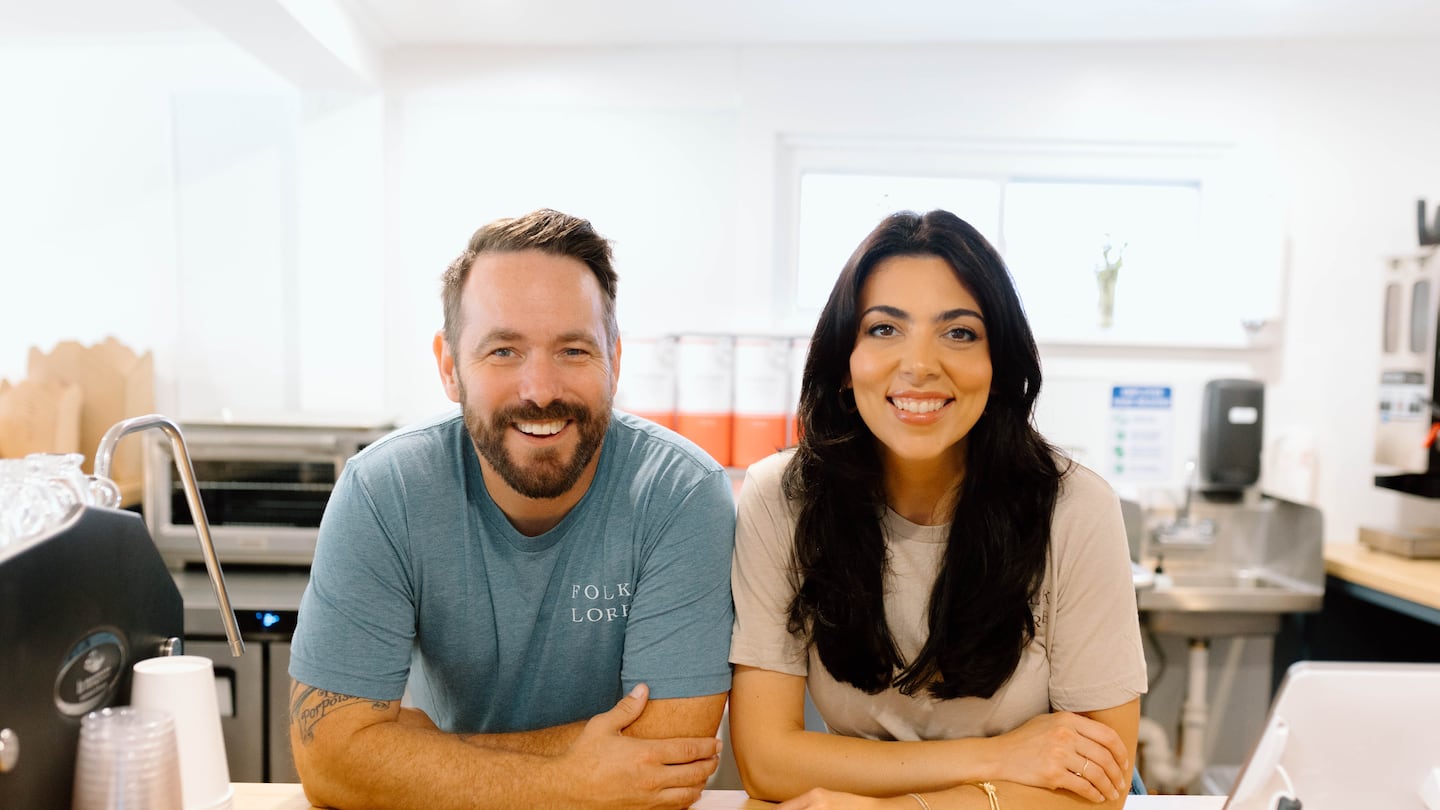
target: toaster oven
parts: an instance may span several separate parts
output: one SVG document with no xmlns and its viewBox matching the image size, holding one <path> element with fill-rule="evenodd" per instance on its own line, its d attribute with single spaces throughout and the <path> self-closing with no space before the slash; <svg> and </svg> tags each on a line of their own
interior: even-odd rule
<svg viewBox="0 0 1440 810">
<path fill-rule="evenodd" d="M 217 555 L 227 567 L 235 564 L 308 566 L 312 560 L 321 517 L 330 494 L 348 458 L 392 429 L 392 425 L 202 422 L 186 422 L 182 429 Z M 143 514 L 154 541 L 167 565 L 176 570 L 203 561 L 194 543 L 195 529 L 169 444 L 152 440 L 147 444 Z"/>
</svg>

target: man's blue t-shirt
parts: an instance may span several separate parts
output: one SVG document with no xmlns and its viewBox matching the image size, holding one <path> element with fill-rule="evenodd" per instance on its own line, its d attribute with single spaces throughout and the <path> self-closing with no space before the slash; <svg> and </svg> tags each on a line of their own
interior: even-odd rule
<svg viewBox="0 0 1440 810">
<path fill-rule="evenodd" d="M 735 520 L 731 482 L 725 470 L 688 440 L 642 419 L 615 411 L 602 446 L 596 475 L 584 497 L 555 528 L 530 538 L 515 530 L 486 491 L 476 453 L 459 413 L 385 437 L 350 459 L 327 505 L 292 647 L 290 675 L 316 688 L 378 700 L 399 699 L 409 683 L 412 700 L 444 730 L 467 733 L 520 731 L 562 725 L 606 711 L 638 682 L 646 682 L 654 699 L 718 694 L 730 688 L 728 651 L 733 612 L 729 577 Z"/>
</svg>

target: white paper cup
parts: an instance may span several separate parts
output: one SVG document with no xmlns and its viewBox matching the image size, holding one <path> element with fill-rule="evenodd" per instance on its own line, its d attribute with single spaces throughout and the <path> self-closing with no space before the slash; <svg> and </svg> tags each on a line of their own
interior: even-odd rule
<svg viewBox="0 0 1440 810">
<path fill-rule="evenodd" d="M 181 655 L 146 659 L 134 664 L 131 706 L 167 710 L 173 715 L 179 752 L 179 764 L 184 810 L 225 810 L 233 805 L 233 796 L 220 721 L 212 662 L 206 657 Z"/>
</svg>

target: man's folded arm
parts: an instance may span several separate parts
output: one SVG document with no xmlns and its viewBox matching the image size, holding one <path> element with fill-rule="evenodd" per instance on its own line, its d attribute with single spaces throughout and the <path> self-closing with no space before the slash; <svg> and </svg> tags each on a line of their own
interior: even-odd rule
<svg viewBox="0 0 1440 810">
<path fill-rule="evenodd" d="M 689 698 L 653 699 L 648 701 L 641 717 L 624 730 L 624 734 L 637 738 L 658 739 L 685 737 L 716 736 L 728 697 L 727 693 Z M 564 725 L 521 732 L 458 734 L 461 740 L 472 745 L 540 755 L 557 755 L 567 749 L 579 735 L 586 724 L 583 720 Z M 405 725 L 439 731 L 429 716 L 415 707 L 403 707 L 397 721 Z"/>
<path fill-rule="evenodd" d="M 659 709 L 650 725 L 683 724 L 705 716 L 717 698 L 723 709 L 723 695 L 685 699 L 690 705 L 647 705 L 647 691 L 640 686 L 613 709 L 583 723 L 509 736 L 512 747 L 489 744 L 440 731 L 421 712 L 401 708 L 399 701 L 370 700 L 292 683 L 290 741 L 308 800 L 319 806 L 344 810 L 466 807 L 502 803 L 536 807 L 636 806 L 687 807 L 698 799 L 705 782 L 718 764 L 718 742 L 712 735 L 638 740 L 624 733 L 653 708 Z M 570 743 L 554 753 L 529 752 L 513 748 L 552 746 L 568 735 Z"/>
</svg>

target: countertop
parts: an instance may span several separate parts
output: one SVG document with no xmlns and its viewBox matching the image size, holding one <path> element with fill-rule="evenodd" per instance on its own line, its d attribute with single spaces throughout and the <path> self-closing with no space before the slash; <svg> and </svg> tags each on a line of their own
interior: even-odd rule
<svg viewBox="0 0 1440 810">
<path fill-rule="evenodd" d="M 1323 551 L 1326 574 L 1440 611 L 1440 559 L 1411 559 L 1375 550 L 1359 543 L 1326 543 Z"/>
<path fill-rule="evenodd" d="M 1440 611 L 1440 560 L 1413 560 L 1371 549 L 1358 543 L 1328 543 L 1323 547 L 1326 574 Z M 235 607 L 298 608 L 298 598 L 308 577 L 303 571 L 225 574 Z M 234 810 L 307 810 L 310 806 L 298 784 L 237 783 Z M 176 574 L 177 583 L 187 595 L 187 629 L 193 617 L 220 629 L 208 580 L 200 573 Z M 1130 798 L 1125 807 L 1140 810 L 1222 810 L 1224 796 L 1145 796 Z M 743 791 L 706 791 L 695 810 L 760 810 L 774 805 L 749 798 Z M 1148 583 L 1137 581 L 1137 588 L 1143 589 Z"/>
<path fill-rule="evenodd" d="M 233 810 L 306 810 L 311 807 L 298 784 L 273 784 L 237 783 Z M 1221 810 L 1226 798 L 1222 796 L 1131 796 L 1124 806 L 1138 810 Z M 759 810 L 775 806 L 771 803 L 750 799 L 743 791 L 706 791 L 701 800 L 694 806 L 694 810 Z"/>
</svg>

